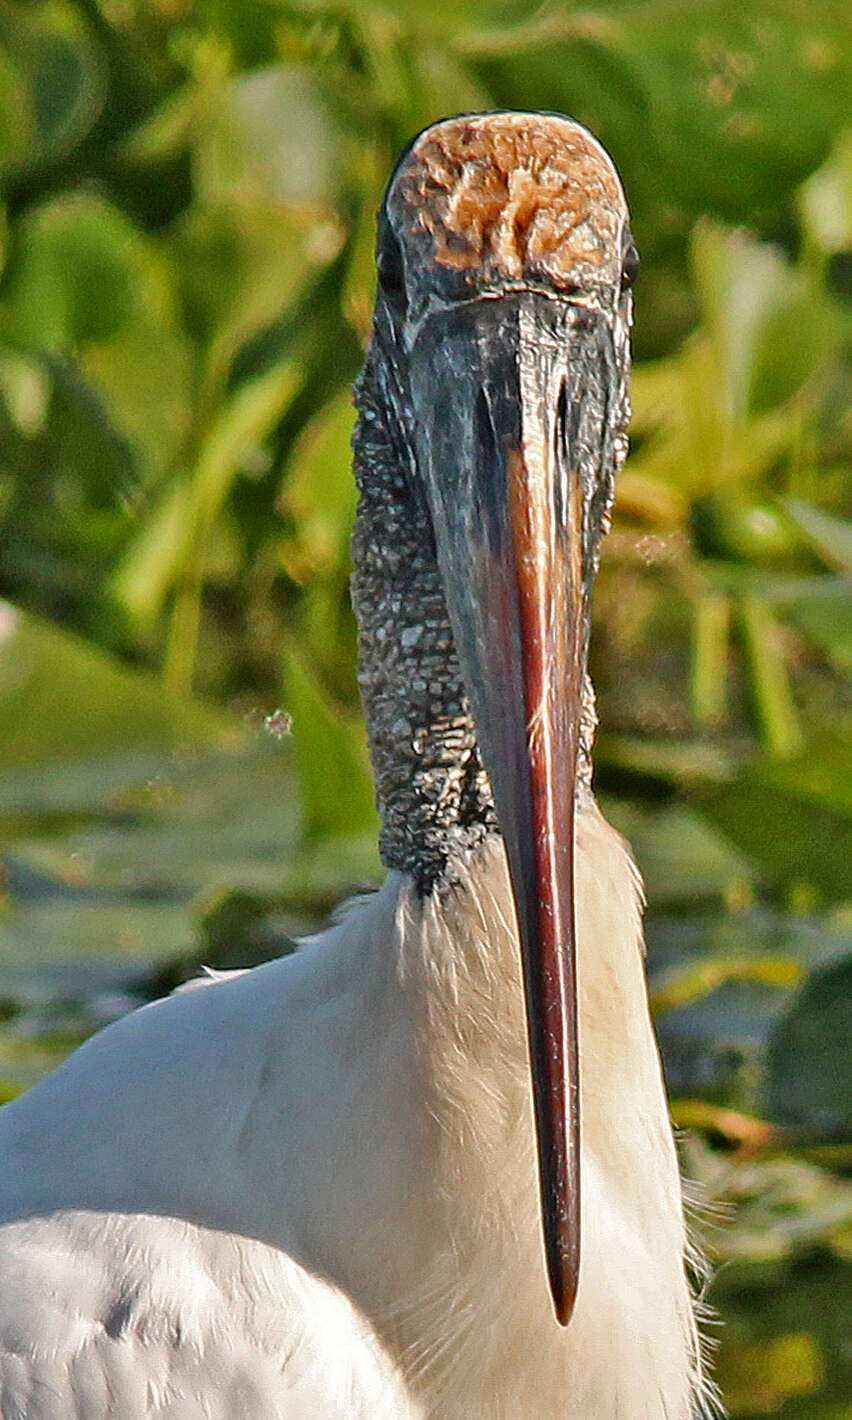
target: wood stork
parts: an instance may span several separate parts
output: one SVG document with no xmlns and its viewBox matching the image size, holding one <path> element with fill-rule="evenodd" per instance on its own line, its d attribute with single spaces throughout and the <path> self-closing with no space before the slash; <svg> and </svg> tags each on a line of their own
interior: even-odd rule
<svg viewBox="0 0 852 1420">
<path fill-rule="evenodd" d="M 380 805 L 387 881 L 294 955 L 149 1005 L 102 1031 L 0 1117 L 0 1407 L 4 1420 L 134 1420 L 141 1416 L 196 1420 L 686 1420 L 701 1413 L 706 1397 L 687 1276 L 681 1190 L 642 970 L 639 880 L 627 847 L 599 815 L 589 786 L 594 704 L 585 668 L 591 586 L 626 439 L 631 291 L 637 260 L 621 185 L 610 159 L 587 130 L 559 115 L 499 113 L 450 118 L 424 131 L 400 158 L 380 210 L 375 324 L 358 391 L 353 598 L 360 625 L 360 675 Z"/>
</svg>

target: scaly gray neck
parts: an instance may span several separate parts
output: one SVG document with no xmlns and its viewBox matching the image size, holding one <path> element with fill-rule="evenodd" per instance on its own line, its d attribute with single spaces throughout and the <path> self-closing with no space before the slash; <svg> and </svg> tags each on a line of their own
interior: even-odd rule
<svg viewBox="0 0 852 1420">
<path fill-rule="evenodd" d="M 359 680 L 368 730 L 381 823 L 380 849 L 385 865 L 411 873 L 425 891 L 442 877 L 453 854 L 472 847 L 497 828 L 490 786 L 479 756 L 473 722 L 462 680 L 437 566 L 432 527 L 408 468 L 405 440 L 390 422 L 381 360 L 372 345 L 355 392 L 359 418 L 354 441 L 356 478 L 360 495 L 353 537 L 352 602 L 359 625 Z"/>
<path fill-rule="evenodd" d="M 355 391 L 359 418 L 354 439 L 354 471 L 360 494 L 353 536 L 352 602 L 359 625 L 359 679 L 370 744 L 381 823 L 380 850 L 386 866 L 410 873 L 426 892 L 445 876 L 454 859 L 498 831 L 491 789 L 479 752 L 473 720 L 465 693 L 436 558 L 431 520 L 420 493 L 404 433 L 392 415 L 387 366 L 373 341 Z M 587 680 L 581 738 L 582 780 L 588 786 L 595 719 L 591 687 Z"/>
</svg>

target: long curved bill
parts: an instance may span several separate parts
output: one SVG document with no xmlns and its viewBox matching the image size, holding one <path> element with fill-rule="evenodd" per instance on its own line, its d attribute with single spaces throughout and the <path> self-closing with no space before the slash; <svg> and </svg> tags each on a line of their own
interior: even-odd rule
<svg viewBox="0 0 852 1420">
<path fill-rule="evenodd" d="M 469 303 L 441 315 L 440 336 L 425 323 L 412 350 L 412 391 L 419 430 L 418 460 L 426 480 L 441 572 L 469 698 L 507 852 L 522 954 L 547 1267 L 557 1319 L 567 1325 L 576 1297 L 580 1256 L 580 1141 L 578 1031 L 574 905 L 574 803 L 586 631 L 582 476 L 579 464 L 601 456 L 607 364 L 600 329 L 578 308 L 527 291 Z"/>
</svg>

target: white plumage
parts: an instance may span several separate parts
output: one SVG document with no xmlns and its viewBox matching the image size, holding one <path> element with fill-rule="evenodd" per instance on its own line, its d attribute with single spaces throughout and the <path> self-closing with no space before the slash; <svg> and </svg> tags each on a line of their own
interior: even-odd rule
<svg viewBox="0 0 852 1420">
<path fill-rule="evenodd" d="M 185 990 L 109 1026 L 0 1116 L 0 1371 L 3 1420 L 135 1420 L 142 1417 L 218 1420 L 408 1420 L 687 1420 L 698 1400 L 698 1368 L 674 1150 L 642 976 L 637 875 L 621 841 L 590 804 L 579 817 L 577 856 L 585 1191 L 583 1259 L 577 1308 L 567 1331 L 555 1325 L 542 1266 L 524 1022 L 509 881 L 496 843 L 475 854 L 459 887 L 421 901 L 406 878 L 392 872 L 380 892 L 349 905 L 339 923 L 284 960 Z"/>
</svg>

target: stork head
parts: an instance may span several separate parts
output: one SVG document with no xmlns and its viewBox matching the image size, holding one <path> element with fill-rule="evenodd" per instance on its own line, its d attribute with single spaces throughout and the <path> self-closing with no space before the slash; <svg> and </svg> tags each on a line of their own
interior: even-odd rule
<svg viewBox="0 0 852 1420">
<path fill-rule="evenodd" d="M 523 965 L 547 1267 L 557 1316 L 564 1325 L 572 1312 L 579 1272 L 579 1077 L 573 871 L 575 810 L 591 589 L 617 468 L 626 454 L 631 286 L 638 266 L 623 191 L 611 160 L 592 136 L 576 123 L 555 114 L 486 113 L 444 120 L 418 135 L 397 164 L 380 211 L 377 258 L 379 279 L 373 339 L 384 355 L 385 393 L 406 450 L 410 473 L 434 530 L 438 563 L 464 680 L 508 858 Z"/>
</svg>

